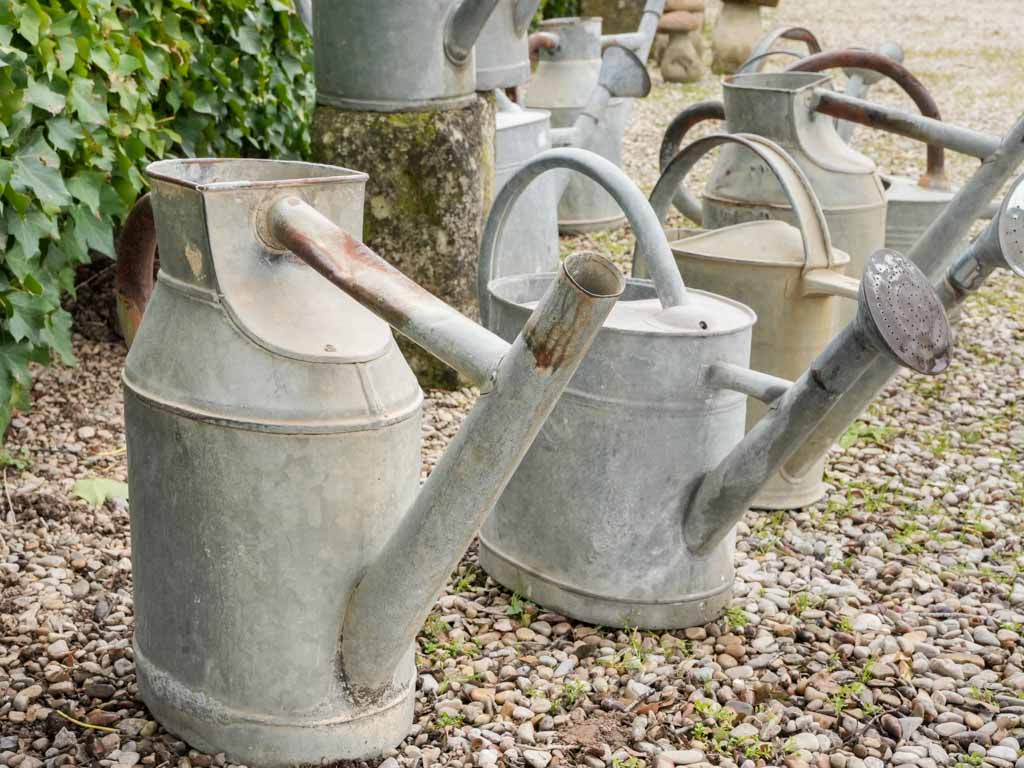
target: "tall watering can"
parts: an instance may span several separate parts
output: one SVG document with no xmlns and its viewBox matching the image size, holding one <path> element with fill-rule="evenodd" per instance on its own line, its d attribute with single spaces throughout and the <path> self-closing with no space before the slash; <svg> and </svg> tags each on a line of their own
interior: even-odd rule
<svg viewBox="0 0 1024 768">
<path fill-rule="evenodd" d="M 645 96 L 650 90 L 650 80 L 645 66 L 635 54 L 620 46 L 610 46 L 604 51 L 599 79 L 588 99 L 587 105 L 568 128 L 551 129 L 550 113 L 545 110 L 523 109 L 498 92 L 497 130 L 495 143 L 496 187 L 499 192 L 525 163 L 553 146 L 590 149 L 606 122 L 609 107 L 616 98 Z M 500 244 L 501 258 L 495 263 L 502 271 L 491 276 L 554 271 L 559 262 L 558 211 L 559 202 L 573 177 L 568 171 L 545 174 L 525 190 L 522 203 L 509 210 L 510 221 Z"/>
<path fill-rule="evenodd" d="M 499 0 L 498 6 L 482 29 L 475 48 L 477 90 L 483 91 L 516 87 L 524 84 L 530 79 L 531 69 L 528 38 L 529 26 L 540 4 L 540 0 Z"/>
<path fill-rule="evenodd" d="M 718 134 L 693 142 L 670 162 L 651 195 L 651 204 L 662 222 L 667 218 L 675 191 L 701 157 L 718 146 L 736 144 L 752 152 L 777 179 L 799 224 L 798 228 L 777 220 L 759 220 L 695 234 L 689 231 L 670 245 L 684 281 L 751 306 L 759 319 L 753 330 L 751 368 L 784 379 L 796 379 L 825 348 L 838 330 L 838 297 L 857 300 L 859 281 L 844 274 L 850 257 L 833 248 L 824 215 L 808 181 L 797 164 L 776 145 L 758 136 Z M 823 479 L 825 459 L 823 455 L 810 470 L 797 477 L 781 470 L 758 493 L 751 505 L 758 508 L 785 509 L 801 507 L 820 499 L 825 493 Z M 766 414 L 767 406 L 755 397 L 748 402 L 746 425 L 747 432 Z M 644 277 L 646 270 L 640 258 L 633 274 Z"/>
<path fill-rule="evenodd" d="M 412 111 L 455 107 L 471 102 L 477 87 L 473 47 L 485 24 L 499 4 L 499 0 L 372 0 L 327 0 L 313 3 L 315 70 L 318 103 L 353 110 L 376 111 Z"/>
<path fill-rule="evenodd" d="M 401 741 L 411 726 L 415 684 L 413 640 L 441 588 L 570 378 L 625 284 L 617 269 L 597 256 L 567 259 L 518 337 L 509 345 L 424 291 L 359 242 L 366 175 L 324 165 L 256 160 L 187 160 L 155 162 L 148 170 L 162 263 L 157 285 L 125 364 L 124 381 L 136 619 L 134 647 L 141 697 L 159 721 L 198 748 L 255 766 L 281 766 L 373 757 Z M 485 392 L 426 483 L 419 489 L 422 392 L 392 337 L 387 323 L 465 374 Z"/>
<path fill-rule="evenodd" d="M 550 111 L 552 126 L 557 129 L 571 126 L 585 109 L 599 77 L 602 49 L 612 45 L 620 45 L 633 51 L 642 62 L 646 62 L 666 0 L 647 0 L 638 32 L 601 36 L 601 19 L 597 17 L 549 19 L 541 23 L 538 33 L 531 37 L 531 46 L 539 50 L 539 63 L 526 93 L 525 106 Z M 611 228 L 623 222 L 622 213 L 607 192 L 585 178 L 571 179 L 560 204 L 559 221 L 562 232 L 588 232 Z M 622 167 L 622 146 L 632 107 L 630 99 L 613 99 L 608 107 L 604 123 L 587 147 L 618 166 Z"/>
<path fill-rule="evenodd" d="M 873 310 L 796 384 L 748 368 L 754 312 L 739 302 L 703 291 L 685 290 L 657 216 L 633 184 L 608 162 L 571 150 L 551 150 L 520 170 L 523 181 L 557 166 L 556 159 L 587 175 L 603 164 L 618 203 L 627 214 L 653 281 L 631 279 L 620 303 L 481 530 L 480 562 L 498 582 L 549 608 L 591 623 L 652 628 L 684 627 L 712 621 L 730 601 L 733 583 L 733 526 L 781 463 L 837 395 L 830 382 L 852 380 L 873 350 L 889 347 L 877 339 Z M 485 282 L 481 301 L 488 324 L 504 337 L 513 337 L 552 275 L 505 276 Z M 502 191 L 489 218 L 481 254 L 481 281 L 492 273 L 497 242 L 510 207 L 524 187 L 517 176 Z M 744 439 L 746 395 L 753 395 L 775 404 Z M 715 499 L 726 475 L 738 490 L 725 501 Z M 737 478 L 733 455 L 740 448 L 749 478 Z M 914 364 L 931 369 L 934 355 L 926 350 Z M 872 304 L 890 310 L 889 294 Z M 919 307 L 904 297 L 908 312 Z M 949 343 L 940 333 L 936 349 Z M 696 505 L 697 493 L 709 494 Z"/>
</svg>

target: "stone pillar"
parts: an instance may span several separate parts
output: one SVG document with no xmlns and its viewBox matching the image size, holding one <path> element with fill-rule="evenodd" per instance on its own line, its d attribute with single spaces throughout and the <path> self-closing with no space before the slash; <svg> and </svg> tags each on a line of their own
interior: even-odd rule
<svg viewBox="0 0 1024 768">
<path fill-rule="evenodd" d="M 714 72 L 722 74 L 733 73 L 744 63 L 763 34 L 761 19 L 761 6 L 777 6 L 780 0 L 723 0 L 723 4 L 714 28 L 712 39 L 712 68 Z"/>
<path fill-rule="evenodd" d="M 495 112 L 493 96 L 476 96 L 467 106 L 422 112 L 353 111 L 319 104 L 315 111 L 312 129 L 314 159 L 368 173 L 363 237 L 369 246 L 408 276 L 468 316 L 477 319 L 476 270 L 484 221 L 494 197 L 494 154 Z M 463 384 L 456 373 L 397 334 L 398 341 L 423 387 L 457 388 Z"/>
<path fill-rule="evenodd" d="M 614 34 L 635 32 L 639 25 L 645 5 L 645 0 L 583 0 L 581 7 L 581 15 L 589 17 L 594 16 L 603 18 L 602 34 Z"/>
<path fill-rule="evenodd" d="M 694 82 L 702 79 L 705 72 L 703 57 L 704 46 L 701 34 L 703 29 L 705 0 L 666 0 L 666 11 L 659 22 L 658 33 L 667 33 L 668 37 L 667 44 L 660 50 L 659 63 L 662 76 L 667 82 Z"/>
</svg>

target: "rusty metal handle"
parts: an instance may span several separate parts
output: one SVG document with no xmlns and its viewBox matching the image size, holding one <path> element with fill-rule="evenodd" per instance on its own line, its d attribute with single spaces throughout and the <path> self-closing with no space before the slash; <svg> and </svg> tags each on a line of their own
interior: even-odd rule
<svg viewBox="0 0 1024 768">
<path fill-rule="evenodd" d="M 700 123 L 711 120 L 725 121 L 724 103 L 716 100 L 707 100 L 693 104 L 679 112 L 666 129 L 659 152 L 659 169 L 663 173 L 681 148 L 684 139 L 691 128 Z M 676 208 L 685 216 L 699 225 L 702 224 L 703 213 L 701 204 L 684 189 L 680 188 L 674 196 L 673 201 Z"/>
<path fill-rule="evenodd" d="M 119 331 L 130 348 L 140 325 L 145 309 L 154 289 L 154 267 L 157 251 L 156 231 L 150 194 L 146 193 L 136 203 L 124 223 L 116 245 L 115 290 Z"/>
<path fill-rule="evenodd" d="M 877 72 L 892 80 L 912 99 L 922 115 L 937 120 L 942 119 L 938 105 L 926 87 L 902 64 L 887 56 L 873 52 L 855 49 L 845 49 L 810 56 L 788 67 L 787 72 L 820 72 L 828 69 L 853 67 Z M 927 147 L 927 169 L 925 175 L 920 178 L 919 183 L 922 187 L 937 188 L 948 188 L 949 184 L 945 172 L 945 149 L 941 146 L 930 143 Z"/>
<path fill-rule="evenodd" d="M 677 190 L 690 171 L 703 156 L 715 148 L 728 143 L 739 145 L 749 150 L 765 163 L 779 182 L 796 215 L 804 246 L 804 274 L 821 269 L 831 270 L 835 265 L 829 232 L 824 214 L 808 179 L 798 165 L 781 147 L 767 139 L 751 134 L 729 134 L 719 133 L 694 141 L 676 156 L 665 170 L 651 194 L 650 203 L 662 225 L 667 218 L 669 207 Z M 639 276 L 637 270 L 638 259 L 634 255 L 634 275 Z"/>
<path fill-rule="evenodd" d="M 757 44 L 749 57 L 737 71 L 736 74 L 761 71 L 761 66 L 753 67 L 754 64 L 759 64 L 766 58 L 777 53 L 796 56 L 801 55 L 794 52 L 782 50 L 772 50 L 772 46 L 781 39 L 785 39 L 804 42 L 807 46 L 810 55 L 820 53 L 823 49 L 816 36 L 809 30 L 803 27 L 780 27 L 766 34 Z"/>
<path fill-rule="evenodd" d="M 550 51 L 555 50 L 560 46 L 560 40 L 556 34 L 545 32 L 538 32 L 529 36 L 528 41 L 529 54 L 531 58 L 535 58 L 541 49 Z"/>
</svg>

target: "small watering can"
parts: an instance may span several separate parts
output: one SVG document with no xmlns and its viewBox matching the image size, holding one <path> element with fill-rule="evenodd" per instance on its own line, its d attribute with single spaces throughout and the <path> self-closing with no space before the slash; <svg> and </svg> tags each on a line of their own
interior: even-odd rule
<svg viewBox="0 0 1024 768">
<path fill-rule="evenodd" d="M 587 622 L 621 627 L 672 628 L 702 624 L 718 616 L 732 596 L 733 525 L 836 396 L 877 350 L 891 347 L 878 333 L 876 318 L 884 312 L 890 327 L 905 329 L 906 312 L 929 324 L 937 311 L 934 343 L 911 334 L 895 354 L 926 370 L 940 370 L 949 335 L 942 336 L 945 320 L 936 299 L 898 292 L 923 280 L 895 255 L 877 266 L 883 276 L 868 285 L 864 317 L 839 337 L 796 384 L 748 368 L 754 312 L 741 303 L 710 293 L 685 289 L 657 216 L 633 184 L 609 162 L 575 150 L 552 150 L 527 163 L 499 194 L 485 230 L 480 263 L 482 313 L 500 336 L 513 338 L 552 278 L 550 273 L 489 278 L 495 269 L 496 246 L 510 209 L 531 179 L 566 165 L 583 174 L 605 173 L 610 191 L 629 219 L 652 281 L 631 279 L 615 313 L 605 323 L 591 351 L 480 531 L 480 562 L 496 581 L 549 608 Z M 773 406 L 744 439 L 747 393 L 773 402 Z M 733 455 L 740 449 L 747 478 L 739 478 Z M 735 483 L 735 495 L 721 483 Z"/>
<path fill-rule="evenodd" d="M 1021 236 L 1024 219 L 1024 177 L 1018 178 L 985 232 L 954 262 L 957 245 L 966 238 L 974 221 L 986 213 L 990 202 L 1024 160 L 1024 115 L 993 149 L 988 158 L 964 185 L 945 209 L 932 223 L 908 254 L 908 258 L 920 267 L 930 279 L 937 281 L 939 293 L 946 308 L 953 312 L 969 293 L 980 288 L 994 267 L 1002 267 L 1024 277 L 1024 240 Z M 888 382 L 895 370 L 882 361 L 877 361 L 864 371 L 859 380 L 837 401 L 799 449 L 786 463 L 787 471 L 798 475 L 812 466 L 828 451 L 834 440 L 863 412 L 874 397 Z"/>
<path fill-rule="evenodd" d="M 785 379 L 795 379 L 810 365 L 839 330 L 837 296 L 857 300 L 859 281 L 844 274 L 850 257 L 832 247 L 823 212 L 804 174 L 790 157 L 774 143 L 754 135 L 716 134 L 693 142 L 673 159 L 654 188 L 650 202 L 662 223 L 667 218 L 674 194 L 693 166 L 710 150 L 726 144 L 739 144 L 758 157 L 779 183 L 798 222 L 798 228 L 777 220 L 759 220 L 699 233 L 685 232 L 682 238 L 670 244 L 685 282 L 747 304 L 759 317 L 753 331 L 750 368 Z M 751 505 L 756 508 L 777 509 L 800 508 L 824 496 L 824 455 L 813 468 L 797 477 L 781 471 L 760 490 Z M 768 406 L 753 398 L 748 404 L 746 426 L 748 432 L 764 415 Z M 646 273 L 642 259 L 638 259 L 633 275 L 643 277 Z"/>
<path fill-rule="evenodd" d="M 379 0 L 329 0 L 314 3 L 314 44 L 317 103 L 359 111 L 414 111 L 457 107 L 471 102 L 477 89 L 473 47 L 485 24 L 499 4 L 499 0 Z"/>
<path fill-rule="evenodd" d="M 599 77 L 602 49 L 612 45 L 627 47 L 644 63 L 647 59 L 666 0 L 647 0 L 638 32 L 601 36 L 601 18 L 573 18 L 551 19 L 542 22 L 538 32 L 531 37 L 531 46 L 539 52 L 539 63 L 524 98 L 526 106 L 550 111 L 552 126 L 557 129 L 571 126 L 585 109 Z M 586 179 L 576 178 L 570 181 L 559 205 L 559 224 L 562 232 L 587 232 L 607 229 L 620 225 L 623 215 L 606 191 Z M 606 119 L 588 147 L 621 168 L 622 164 L 622 146 L 632 107 L 632 100 L 615 98 L 608 106 Z"/>
<path fill-rule="evenodd" d="M 484 91 L 516 87 L 524 84 L 530 79 L 531 69 L 527 36 L 530 24 L 540 4 L 540 0 L 499 0 L 499 5 L 484 26 L 475 46 L 477 90 Z"/>
<path fill-rule="evenodd" d="M 373 758 L 401 741 L 412 723 L 415 688 L 413 640 L 435 599 L 625 287 L 619 270 L 601 257 L 580 255 L 565 261 L 515 342 L 509 345 L 417 286 L 359 242 L 366 175 L 325 165 L 259 160 L 172 160 L 148 167 L 161 261 L 157 285 L 125 364 L 124 383 L 136 625 L 134 649 L 140 695 L 159 722 L 201 750 L 227 753 L 232 761 L 271 767 Z M 388 324 L 468 376 L 484 393 L 426 483 L 419 488 L 422 394 L 389 329 Z"/>
<path fill-rule="evenodd" d="M 550 129 L 550 113 L 544 110 L 523 109 L 498 92 L 497 130 L 495 143 L 496 187 L 498 192 L 525 163 L 553 145 L 591 149 L 605 122 L 609 106 L 614 99 L 645 96 L 650 90 L 650 80 L 645 66 L 630 50 L 619 46 L 610 46 L 604 51 L 599 79 L 584 108 L 569 128 Z M 546 174 L 524 192 L 524 201 L 509 212 L 511 218 L 500 246 L 502 253 L 498 263 L 501 271 L 493 276 L 553 271 L 559 262 L 558 204 L 573 177 L 568 171 Z"/>
</svg>

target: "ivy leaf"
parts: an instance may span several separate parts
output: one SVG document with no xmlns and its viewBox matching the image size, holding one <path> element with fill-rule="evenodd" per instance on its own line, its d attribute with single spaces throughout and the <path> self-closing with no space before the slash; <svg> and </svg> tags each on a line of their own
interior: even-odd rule
<svg viewBox="0 0 1024 768">
<path fill-rule="evenodd" d="M 25 91 L 25 100 L 29 103 L 54 115 L 59 114 L 65 107 L 65 97 L 54 91 L 45 83 L 29 77 L 28 86 Z"/>
<path fill-rule="evenodd" d="M 95 171 L 80 171 L 67 181 L 67 189 L 74 198 L 87 205 L 93 213 L 99 216 L 100 210 L 101 191 L 107 180 L 106 174 Z"/>
<path fill-rule="evenodd" d="M 19 191 L 28 194 L 34 194 L 37 199 L 46 206 L 53 208 L 58 208 L 71 202 L 71 198 L 58 169 L 45 165 L 37 157 L 27 156 L 17 156 L 14 160 L 14 170 L 11 181 L 12 186 Z"/>
<path fill-rule="evenodd" d="M 47 133 L 52 144 L 57 149 L 73 154 L 78 148 L 78 144 L 85 135 L 84 131 L 78 123 L 63 117 L 59 117 L 47 121 Z"/>
<path fill-rule="evenodd" d="M 129 498 L 129 489 L 127 484 L 121 481 L 105 478 L 86 478 L 76 481 L 71 490 L 72 495 L 83 500 L 97 508 L 101 507 L 109 500 L 118 499 L 125 500 Z"/>
<path fill-rule="evenodd" d="M 108 115 L 106 100 L 94 92 L 94 84 L 91 79 L 80 77 L 72 77 L 71 88 L 68 98 L 71 106 L 82 121 L 88 124 L 100 124 L 106 122 Z"/>
</svg>

